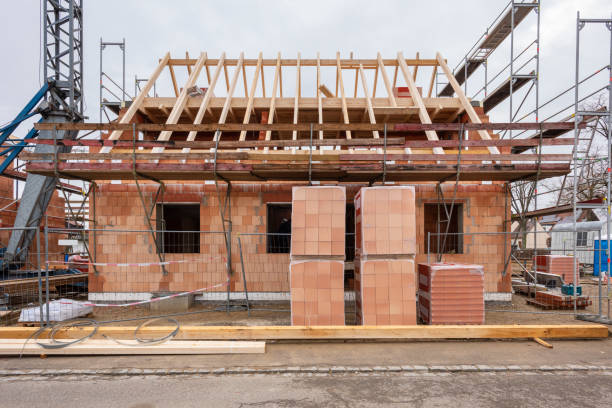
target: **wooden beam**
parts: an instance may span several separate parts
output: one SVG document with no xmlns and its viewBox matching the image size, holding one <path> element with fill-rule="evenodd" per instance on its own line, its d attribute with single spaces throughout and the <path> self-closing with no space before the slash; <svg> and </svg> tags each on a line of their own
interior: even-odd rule
<svg viewBox="0 0 612 408">
<path fill-rule="evenodd" d="M 418 66 L 415 66 L 414 69 L 413 74 L 414 72 L 413 77 L 414 81 L 416 82 L 417 78 Z M 416 55 L 416 59 L 419 59 L 419 52 L 417 52 Z"/>
<path fill-rule="evenodd" d="M 171 340 L 164 343 L 144 346 L 135 340 L 124 340 L 119 344 L 113 340 L 89 339 L 83 342 L 62 348 L 44 348 L 31 340 L 26 346 L 23 339 L 0 339 L 0 355 L 134 355 L 199 355 L 222 354 L 265 354 L 265 342 L 257 341 L 182 341 Z M 49 339 L 42 339 L 37 341 L 43 344 L 53 344 Z"/>
<path fill-rule="evenodd" d="M 463 90 L 452 73 L 446 62 L 439 52 L 437 52 L 436 57 L 440 66 L 445 74 L 454 91 L 460 100 L 469 118 L 472 123 L 481 123 L 479 118 Z M 488 132 L 484 130 L 479 130 L 478 133 L 482 140 L 490 140 L 491 138 Z M 489 149 L 491 153 L 499 153 L 499 150 L 495 147 L 490 147 Z"/>
<path fill-rule="evenodd" d="M 305 131 L 310 129 L 310 124 L 303 123 L 297 124 L 286 123 L 266 124 L 253 123 L 247 124 L 230 123 L 221 125 L 215 124 L 177 124 L 173 125 L 142 123 L 136 124 L 122 123 L 84 123 L 80 122 L 52 123 L 35 123 L 34 128 L 38 130 L 98 130 L 127 131 L 132 130 L 134 126 L 137 131 L 148 131 L 152 132 L 168 130 L 187 132 L 191 131 L 210 132 L 219 129 L 226 131 L 265 131 L 269 130 L 278 131 L 291 131 L 296 130 Z M 388 129 L 397 132 L 417 132 L 431 130 L 445 131 L 472 130 L 527 130 L 548 129 L 571 130 L 575 125 L 571 122 L 487 122 L 485 123 L 433 123 L 429 124 L 415 123 L 398 123 L 390 124 Z M 380 130 L 384 129 L 384 124 L 356 123 L 349 124 L 335 123 L 314 124 L 314 131 L 365 131 Z M 535 140 L 536 146 L 540 143 L 538 139 L 518 139 L 517 145 L 532 146 Z M 566 138 L 556 142 L 548 142 L 556 139 L 543 139 L 541 144 L 554 143 L 565 144 L 571 139 Z M 40 140 L 28 140 L 28 143 L 46 143 Z M 498 139 L 488 139 L 494 141 Z"/>
<path fill-rule="evenodd" d="M 187 65 L 186 67 L 188 72 L 188 75 L 191 75 L 191 65 Z M 189 53 L 187 50 L 185 54 L 187 59 L 191 58 L 189 57 Z"/>
<path fill-rule="evenodd" d="M 419 108 L 419 118 L 421 123 L 428 124 L 432 123 L 421 96 L 412 76 L 411 76 L 408 68 L 403 60 L 403 56 L 401 52 L 398 55 L 398 64 L 401 70 L 405 80 L 409 88 L 411 97 L 414 104 Z M 428 140 L 434 141 L 439 140 L 436 131 L 430 130 L 425 132 Z M 435 154 L 444 154 L 444 149 L 437 147 L 433 149 Z"/>
<path fill-rule="evenodd" d="M 195 65 L 193 70 L 183 88 L 174 106 L 165 123 L 168 124 L 176 124 L 180 118 L 188 98 L 188 91 L 196 82 L 205 63 L 208 55 L 203 51 L 198 59 L 198 61 Z M 170 139 L 172 132 L 171 130 L 167 130 L 161 132 L 157 139 L 161 141 L 166 141 Z"/>
<path fill-rule="evenodd" d="M 223 62 L 224 60 L 225 54 L 222 55 L 218 62 L 215 72 L 213 76 L 212 81 L 209 85 L 207 91 L 202 100 L 194 121 L 193 125 L 201 124 L 205 113 L 207 110 L 218 79 L 223 66 L 224 66 Z M 197 131 L 193 130 L 189 132 L 186 141 L 194 141 L 197 135 Z M 182 152 L 189 152 L 189 148 L 185 148 Z"/>
<path fill-rule="evenodd" d="M 372 95 L 373 100 L 376 96 L 377 86 L 378 78 L 378 74 L 380 69 L 380 65 L 377 65 L 376 70 L 375 68 L 374 81 Z"/>
<path fill-rule="evenodd" d="M 378 62 L 380 66 L 380 70 L 382 75 L 383 81 L 385 85 L 388 95 L 389 102 L 392 107 L 397 107 L 397 103 L 394 94 L 393 89 L 391 86 L 389 79 L 387 75 L 385 66 L 383 62 L 382 57 L 380 53 L 378 53 Z"/>
<path fill-rule="evenodd" d="M 570 338 L 576 339 L 591 338 L 608 338 L 608 326 L 596 324 L 569 324 L 567 325 L 425 325 L 403 326 L 185 326 L 181 326 L 175 339 L 188 340 L 331 340 L 391 339 L 402 340 L 425 339 L 531 339 L 535 337 L 551 339 Z M 133 337 L 136 326 L 111 326 L 105 325 L 99 327 L 96 336 L 98 338 L 104 335 L 119 339 Z M 0 327 L 0 338 L 26 339 L 40 328 L 34 327 L 16 327 Z M 56 339 L 77 338 L 92 330 L 87 327 L 77 327 L 58 331 Z M 161 326 L 149 326 L 139 329 L 142 335 L 154 337 L 170 333 L 175 327 Z M 44 330 L 40 337 L 48 336 L 49 330 Z"/>
<path fill-rule="evenodd" d="M 435 84 L 435 80 L 437 73 L 437 66 L 434 66 L 432 70 L 432 74 L 430 80 L 430 84 L 428 92 L 428 98 L 430 98 L 432 94 L 433 89 Z"/>
<path fill-rule="evenodd" d="M 367 102 L 367 110 L 371 124 L 375 124 L 376 120 L 372 106 L 371 98 L 370 98 L 367 85 L 365 76 L 364 71 L 362 66 L 359 66 L 359 72 L 360 76 L 365 97 Z M 373 130 L 373 138 L 379 138 L 379 133 L 377 130 Z"/>
<path fill-rule="evenodd" d="M 341 63 L 344 69 L 358 69 L 359 65 L 363 65 L 364 69 L 375 69 L 377 64 L 376 59 L 352 59 L 342 59 Z M 439 64 L 436 59 L 406 59 L 405 61 L 408 66 L 435 66 Z M 195 65 L 196 59 L 185 60 L 187 59 L 171 59 L 168 65 Z M 320 59 L 320 66 L 336 67 L 336 62 L 335 57 L 331 59 Z M 316 57 L 311 59 L 302 59 L 302 66 L 317 66 L 317 61 Z M 284 59 L 280 62 L 282 66 L 297 66 L 297 59 Z M 276 59 L 263 59 L 263 66 L 276 66 Z M 244 65 L 249 66 L 255 66 L 258 60 L 254 59 L 244 59 Z M 385 59 L 384 64 L 390 66 L 397 66 L 397 59 Z M 238 59 L 225 59 L 226 65 L 231 66 L 237 65 Z M 219 60 L 211 59 L 206 64 L 211 66 L 216 65 Z"/>
<path fill-rule="evenodd" d="M 130 148 L 134 146 L 139 147 L 150 147 L 163 146 L 171 148 L 176 147 L 209 148 L 214 147 L 214 143 L 210 141 L 199 141 L 189 142 L 172 140 L 167 142 L 149 141 L 112 141 L 105 139 L 57 140 L 41 139 L 28 141 L 31 144 L 40 144 L 72 146 L 90 146 L 97 147 L 102 146 L 125 147 Z M 438 141 L 418 140 L 407 140 L 403 137 L 390 137 L 386 140 L 388 145 L 394 145 L 419 148 L 430 148 L 438 146 L 452 148 L 456 148 L 460 145 L 466 147 L 507 146 L 539 146 L 539 139 L 511 139 L 473 140 L 442 140 Z M 306 139 L 292 140 L 258 141 L 253 140 L 237 141 L 219 141 L 219 147 L 227 148 L 272 147 L 276 146 L 280 147 L 303 146 L 309 145 L 310 141 Z M 359 146 L 382 145 L 383 141 L 370 138 L 348 140 L 344 139 L 313 139 L 313 145 L 328 145 Z M 540 143 L 544 146 L 568 146 L 574 144 L 573 139 L 543 139 Z M 302 130 L 307 130 L 310 125 L 305 125 Z M 284 131 L 298 131 L 290 129 Z"/>
<path fill-rule="evenodd" d="M 349 124 L 349 119 L 346 101 L 345 92 L 342 75 L 342 68 L 340 62 L 340 52 L 337 52 L 336 56 L 337 60 L 337 73 L 338 81 L 342 102 L 342 108 L 343 120 L 345 124 Z M 346 138 L 351 140 L 351 131 L 347 129 L 346 134 Z"/>
<path fill-rule="evenodd" d="M 321 84 L 319 87 L 319 89 L 324 95 L 324 96 L 329 98 L 334 97 L 334 94 L 329 90 L 325 84 Z"/>
<path fill-rule="evenodd" d="M 240 73 L 242 66 L 242 62 L 244 58 L 244 53 L 241 51 L 239 63 L 236 67 L 234 73 L 222 111 L 219 118 L 218 123 L 221 124 L 225 123 L 231 105 L 231 101 Z M 214 141 L 218 140 L 221 136 L 222 131 L 220 130 L 214 135 Z"/>
<path fill-rule="evenodd" d="M 179 91 L 177 83 L 173 66 L 169 65 L 168 67 L 170 72 L 171 78 L 172 83 L 175 94 L 178 98 L 179 92 Z"/>
<path fill-rule="evenodd" d="M 317 99 L 318 119 L 318 123 L 321 124 L 323 123 L 322 100 L 320 86 L 321 86 L 320 71 L 320 60 L 319 62 L 320 55 L 318 51 L 317 53 L 316 78 L 317 94 Z M 323 139 L 324 136 L 323 131 L 319 131 L 319 139 Z"/>
<path fill-rule="evenodd" d="M 279 80 L 281 67 L 280 63 L 281 59 L 281 54 L 279 51 L 277 59 L 277 62 L 273 84 L 273 86 L 267 123 L 272 124 L 274 120 L 275 110 L 275 105 L 276 97 L 278 90 Z M 267 130 L 266 133 L 265 140 L 271 140 L 271 131 Z"/>
<path fill-rule="evenodd" d="M 300 59 L 301 55 L 298 51 L 297 59 L 296 72 L 296 90 L 294 100 L 294 110 L 293 123 L 296 124 L 298 123 L 299 113 L 299 100 L 301 93 L 301 70 Z M 298 132 L 297 130 L 293 130 L 292 135 L 292 140 L 297 140 Z M 295 152 L 295 149 L 292 150 Z"/>
<path fill-rule="evenodd" d="M 167 64 L 171 54 L 167 52 L 160 62 L 155 70 L 149 78 L 139 95 L 134 99 L 126 112 L 117 123 L 122 124 L 128 124 L 131 120 L 142 104 L 143 101 L 146 96 L 155 83 L 163 69 Z M 118 140 L 122 133 L 122 131 L 113 131 L 108 140 Z M 103 147 L 101 151 L 103 153 L 110 151 L 110 148 Z"/>
<path fill-rule="evenodd" d="M 553 346 L 551 344 L 545 341 L 538 337 L 534 337 L 533 340 L 537 343 L 547 348 L 551 348 L 552 350 Z"/>
<path fill-rule="evenodd" d="M 262 57 L 262 52 L 260 52 L 258 58 L 259 63 L 257 65 L 255 71 L 248 98 L 247 107 L 245 111 L 244 119 L 243 120 L 243 124 L 249 124 L 251 114 L 253 110 L 253 100 L 256 89 L 260 71 L 262 70 L 262 63 L 261 65 Z M 242 129 L 239 138 L 242 141 L 246 139 L 246 135 L 247 131 Z"/>
</svg>

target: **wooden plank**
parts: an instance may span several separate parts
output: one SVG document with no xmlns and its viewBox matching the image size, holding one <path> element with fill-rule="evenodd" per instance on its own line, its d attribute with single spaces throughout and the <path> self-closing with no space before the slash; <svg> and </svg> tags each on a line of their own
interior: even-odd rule
<svg viewBox="0 0 612 408">
<path fill-rule="evenodd" d="M 138 131 L 147 131 L 151 132 L 169 130 L 186 132 L 193 131 L 199 132 L 214 131 L 218 129 L 226 131 L 264 131 L 269 130 L 276 131 L 309 130 L 311 125 L 307 123 L 294 124 L 288 123 L 266 124 L 246 124 L 232 123 L 220 125 L 216 124 L 178 124 L 172 125 L 143 123 L 139 124 L 119 123 L 35 123 L 34 128 L 38 130 L 100 130 L 129 131 L 134 128 Z M 520 123 L 493 122 L 489 123 L 434 123 L 430 124 L 410 123 L 397 123 L 388 125 L 388 130 L 396 132 L 417 132 L 431 130 L 445 131 L 472 130 L 536 130 L 540 128 L 545 129 L 573 129 L 573 123 L 567 122 L 551 122 L 547 123 L 529 122 Z M 347 130 L 360 131 L 384 130 L 384 124 L 359 123 L 346 124 L 336 123 L 318 124 L 314 123 L 314 131 L 342 131 Z"/>
<path fill-rule="evenodd" d="M 325 84 L 321 84 L 318 89 L 322 92 L 325 97 L 334 97 L 334 94 L 329 90 Z"/>
<path fill-rule="evenodd" d="M 608 326 L 597 324 L 569 324 L 567 325 L 448 325 L 380 326 L 181 326 L 176 339 L 205 340 L 338 340 L 387 339 L 406 340 L 419 339 L 531 339 L 535 337 L 551 339 L 556 338 L 608 338 Z M 114 338 L 132 338 L 136 326 L 99 326 L 97 337 L 105 334 Z M 38 328 L 18 327 L 0 327 L 0 338 L 26 339 Z M 141 328 L 140 333 L 147 336 L 160 336 L 170 333 L 175 327 L 155 326 Z M 90 331 L 90 328 L 73 328 L 59 331 L 57 339 L 76 338 Z M 40 337 L 44 338 L 47 334 L 45 330 Z"/>
<path fill-rule="evenodd" d="M 397 104 L 391 84 L 387 75 L 385 66 L 383 62 L 382 57 L 380 53 L 379 52 L 377 56 L 378 58 L 378 64 L 380 65 L 380 69 L 385 86 L 387 91 L 389 102 L 392 107 L 397 107 Z"/>
<path fill-rule="evenodd" d="M 460 85 L 458 83 L 445 61 L 439 52 L 435 55 L 449 82 L 463 106 L 463 107 L 472 123 L 481 123 L 479 118 Z M 491 138 L 488 132 L 484 130 L 479 130 L 478 133 L 482 140 L 490 140 Z M 496 147 L 489 147 L 490 152 L 498 155 L 499 151 Z"/>
<path fill-rule="evenodd" d="M 258 63 L 255 70 L 254 76 L 249 93 L 247 107 L 245 111 L 244 119 L 243 120 L 243 124 L 249 124 L 251 114 L 253 110 L 253 99 L 257 86 L 259 74 L 262 69 L 262 54 L 260 51 L 258 58 Z M 246 135 L 247 131 L 245 130 L 241 130 L 239 140 L 243 141 L 246 139 Z"/>
<path fill-rule="evenodd" d="M 155 70 L 149 78 L 139 95 L 134 99 L 128 109 L 118 122 L 120 124 L 129 124 L 135 114 L 141 106 L 144 99 L 156 81 L 165 66 L 167 65 L 170 58 L 170 54 L 168 51 L 160 62 Z M 116 130 L 109 136 L 109 140 L 118 140 L 123 131 Z M 102 147 L 101 153 L 107 153 L 111 148 Z"/>
<path fill-rule="evenodd" d="M 319 60 L 320 56 L 317 51 L 316 80 L 317 91 L 316 89 L 317 98 L 318 122 L 321 125 L 323 122 L 322 100 L 321 93 L 322 93 L 320 89 L 321 84 L 320 71 L 320 65 Z M 319 139 L 323 139 L 324 137 L 323 131 L 319 131 Z"/>
<path fill-rule="evenodd" d="M 547 348 L 551 348 L 552 350 L 553 346 L 551 344 L 545 341 L 538 337 L 534 337 L 533 340 L 537 343 Z"/>
<path fill-rule="evenodd" d="M 363 89 L 367 104 L 367 110 L 369 118 L 371 124 L 376 124 L 376 120 L 372 105 L 371 99 L 369 95 L 368 89 L 364 72 L 362 64 L 359 67 L 359 74 L 362 84 Z M 376 129 L 372 132 L 374 138 L 379 138 L 379 133 Z"/>
<path fill-rule="evenodd" d="M 172 340 L 156 345 L 143 345 L 134 340 L 121 340 L 122 344 L 109 340 L 90 339 L 64 348 L 52 349 L 43 348 L 35 342 L 31 341 L 24 346 L 24 339 L 0 339 L 0 355 L 83 355 L 198 355 L 221 354 L 265 354 L 265 342 L 259 341 L 200 341 Z M 51 344 L 49 340 L 38 340 L 44 344 Z"/>
<path fill-rule="evenodd" d="M 435 66 L 432 70 L 432 74 L 430 80 L 430 84 L 428 94 L 428 98 L 432 98 L 431 97 L 435 83 L 435 81 L 437 73 L 437 66 Z"/>
<path fill-rule="evenodd" d="M 236 67 L 232 79 L 226 98 L 222 111 L 219 117 L 218 123 L 221 124 L 225 123 L 228 113 L 230 109 L 232 97 L 239 77 L 240 71 L 242 67 L 242 62 L 244 58 L 244 53 L 241 51 L 239 63 Z M 216 141 L 221 137 L 222 131 L 216 132 L 213 140 Z"/>
<path fill-rule="evenodd" d="M 171 112 L 166 121 L 166 124 L 176 124 L 180 118 L 185 106 L 188 96 L 188 89 L 195 85 L 196 82 L 207 58 L 207 53 L 201 53 L 195 66 L 193 71 L 184 86 Z M 167 130 L 161 132 L 157 139 L 157 140 L 166 141 L 170 139 L 172 132 L 171 130 Z"/>
<path fill-rule="evenodd" d="M 58 141 L 57 145 L 76 146 L 110 146 L 131 148 L 135 145 L 137 147 L 149 147 L 164 146 L 169 148 L 178 147 L 204 148 L 208 149 L 214 147 L 215 143 L 211 141 L 195 141 L 191 142 L 179 141 L 158 142 L 156 141 L 136 141 L 135 144 L 129 141 L 90 140 L 83 139 L 81 140 L 68 140 Z M 306 139 L 301 139 L 297 140 L 278 140 L 264 141 L 256 140 L 234 141 L 225 140 L 219 142 L 219 148 L 238 148 L 261 147 L 296 147 L 309 146 L 311 142 Z M 334 146 L 338 145 L 343 146 L 381 146 L 385 141 L 368 138 L 347 140 L 345 139 L 314 139 L 311 144 L 318 146 Z M 404 137 L 392 137 L 387 139 L 387 146 L 403 146 L 406 142 Z M 53 144 L 53 140 L 39 140 L 35 143 L 49 144 Z M 494 143 L 497 141 L 469 141 L 472 143 Z M 411 141 L 407 143 L 418 143 L 418 141 Z M 455 141 L 442 141 L 445 142 L 457 142 Z M 503 140 L 509 142 L 513 142 L 510 140 Z"/>
<path fill-rule="evenodd" d="M 173 66 L 169 65 L 168 68 L 170 72 L 171 78 L 172 83 L 174 92 L 177 97 L 179 96 L 179 91 L 177 83 Z"/>
<path fill-rule="evenodd" d="M 223 66 L 224 66 L 223 62 L 224 60 L 225 54 L 223 53 L 217 65 L 215 72 L 213 76 L 212 81 L 209 85 L 207 91 L 202 100 L 195 119 L 193 124 L 196 125 L 201 124 L 205 113 L 207 110 L 219 77 Z M 194 141 L 198 132 L 192 129 L 187 136 L 187 141 Z M 187 148 L 182 151 L 185 152 L 189 152 L 189 148 Z"/>
<path fill-rule="evenodd" d="M 267 123 L 272 124 L 274 120 L 275 110 L 275 105 L 276 97 L 278 90 L 279 79 L 281 68 L 280 62 L 281 60 L 281 54 L 279 51 L 277 59 L 277 63 L 273 82 L 273 86 Z M 271 131 L 266 131 L 265 140 L 271 140 Z"/>
<path fill-rule="evenodd" d="M 296 124 L 298 123 L 299 113 L 299 101 L 301 94 L 301 69 L 300 60 L 301 56 L 298 51 L 296 71 L 296 90 L 294 98 L 294 110 L 293 123 Z M 292 139 L 297 141 L 298 132 L 297 130 L 292 130 Z M 292 150 L 295 151 L 295 149 Z"/>
<path fill-rule="evenodd" d="M 432 123 L 421 96 L 412 76 L 410 74 L 408 68 L 404 62 L 401 51 L 398 55 L 398 63 L 400 69 L 409 88 L 411 97 L 413 101 L 419 110 L 419 117 L 422 124 L 430 124 Z M 429 130 L 425 132 L 428 140 L 435 141 L 439 140 L 437 133 L 433 130 Z M 444 154 L 444 149 L 437 147 L 433 149 L 435 154 Z"/>
<path fill-rule="evenodd" d="M 377 64 L 377 59 L 342 59 L 341 63 L 344 69 L 358 69 L 359 65 L 363 65 L 367 69 L 375 69 Z M 437 66 L 439 62 L 435 59 L 406 59 L 405 61 L 408 66 Z M 195 65 L 196 59 L 170 59 L 168 64 L 173 66 L 178 65 Z M 336 59 L 320 59 L 320 66 L 336 67 Z M 311 59 L 302 59 L 302 66 L 317 66 L 317 58 Z M 297 66 L 297 59 L 283 59 L 281 62 L 282 66 Z M 263 66 L 276 66 L 276 59 L 263 59 Z M 245 59 L 244 64 L 247 66 L 255 66 L 258 60 L 254 59 Z M 390 66 L 397 66 L 397 60 L 393 59 L 385 59 L 384 64 Z M 227 66 L 234 66 L 238 64 L 238 59 L 226 59 Z M 212 59 L 206 64 L 212 66 L 217 64 L 218 60 Z"/>
<path fill-rule="evenodd" d="M 24 153 L 20 158 L 25 161 L 40 160 L 52 160 L 56 157 L 60 161 L 87 160 L 149 160 L 183 160 L 212 159 L 216 155 L 212 152 L 169 153 L 171 152 L 153 153 L 139 151 L 135 153 L 61 153 L 56 156 L 52 153 Z M 497 160 L 514 161 L 569 162 L 573 159 L 571 154 L 502 154 L 496 155 L 476 153 L 472 150 L 461 154 L 461 158 L 466 161 L 493 161 Z M 216 156 L 218 160 L 279 160 L 283 161 L 302 160 L 308 160 L 310 156 L 306 151 L 296 154 L 289 154 L 279 151 L 218 152 Z M 384 158 L 382 153 L 363 153 L 345 154 L 338 151 L 324 151 L 324 152 L 312 155 L 312 159 L 318 161 L 380 161 Z M 434 154 L 406 154 L 387 151 L 386 160 L 438 161 L 458 161 L 459 154 L 445 154 L 449 157 L 440 158 Z"/>
<path fill-rule="evenodd" d="M 342 68 L 340 62 L 340 52 L 337 52 L 336 56 L 337 62 L 337 72 L 338 84 L 340 91 L 342 103 L 342 108 L 343 120 L 345 124 L 349 124 L 349 119 L 346 101 L 345 90 L 342 75 Z M 346 138 L 351 140 L 351 131 L 346 129 Z"/>
</svg>

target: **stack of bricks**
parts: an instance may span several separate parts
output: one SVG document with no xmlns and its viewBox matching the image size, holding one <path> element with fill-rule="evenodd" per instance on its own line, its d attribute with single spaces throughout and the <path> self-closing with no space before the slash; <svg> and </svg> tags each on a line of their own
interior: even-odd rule
<svg viewBox="0 0 612 408">
<path fill-rule="evenodd" d="M 572 256 L 554 255 L 538 255 L 534 257 L 534 264 L 537 271 L 542 272 L 559 275 L 565 284 L 574 284 L 574 271 L 572 263 L 574 259 Z M 579 286 L 579 263 L 576 259 L 576 271 L 578 283 Z"/>
<path fill-rule="evenodd" d="M 528 300 L 528 303 L 547 309 L 574 309 L 574 300 L 576 304 L 576 308 L 583 309 L 591 305 L 592 302 L 588 296 L 580 296 L 574 297 L 570 295 L 565 295 L 561 293 L 557 293 L 550 291 L 537 291 L 535 297 L 535 302 Z"/>
<path fill-rule="evenodd" d="M 307 187 L 299 186 L 293 188 L 292 201 L 292 229 L 290 275 L 291 311 L 292 325 L 345 325 L 344 300 L 345 217 L 346 207 L 346 195 L 344 186 L 325 186 Z"/>
<path fill-rule="evenodd" d="M 484 324 L 485 317 L 484 306 L 484 270 L 481 265 L 439 263 L 435 264 L 418 264 L 419 286 L 419 316 L 422 321 L 428 324 Z"/>
<path fill-rule="evenodd" d="M 416 251 L 415 212 L 415 199 L 414 188 L 409 186 L 384 186 L 363 188 L 355 195 L 355 220 L 356 224 L 355 249 L 355 290 L 357 314 L 357 324 L 368 325 L 416 325 L 416 312 L 414 258 Z"/>
</svg>

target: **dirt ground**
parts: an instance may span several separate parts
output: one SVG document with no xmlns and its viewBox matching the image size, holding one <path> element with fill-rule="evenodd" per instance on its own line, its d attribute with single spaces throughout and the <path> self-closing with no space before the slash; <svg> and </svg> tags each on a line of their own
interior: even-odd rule
<svg viewBox="0 0 612 408">
<path fill-rule="evenodd" d="M 290 309 L 289 302 L 275 302 L 271 303 L 252 303 L 250 314 L 242 307 L 232 307 L 230 311 L 226 312 L 226 305 L 221 303 L 211 304 L 198 304 L 190 308 L 188 312 L 170 316 L 182 324 L 197 325 L 290 325 Z M 588 322 L 574 319 L 573 310 L 543 310 L 527 304 L 527 296 L 514 293 L 511 304 L 486 304 L 485 324 L 588 324 Z M 93 318 L 100 321 L 117 321 L 112 324 L 132 326 L 137 325 L 146 319 L 156 316 L 146 307 L 134 307 L 127 309 L 95 308 Z M 590 277 L 586 277 L 581 282 L 584 294 L 591 297 L 593 304 L 585 310 L 578 312 L 592 314 L 597 313 L 598 286 Z M 355 310 L 353 301 L 347 301 L 345 306 L 346 314 L 346 325 L 352 325 L 355 321 Z M 168 320 L 162 319 L 151 324 L 169 325 Z M 603 299 L 603 310 L 606 315 L 608 308 L 607 299 Z M 602 296 L 606 295 L 606 286 L 602 287 Z"/>
</svg>

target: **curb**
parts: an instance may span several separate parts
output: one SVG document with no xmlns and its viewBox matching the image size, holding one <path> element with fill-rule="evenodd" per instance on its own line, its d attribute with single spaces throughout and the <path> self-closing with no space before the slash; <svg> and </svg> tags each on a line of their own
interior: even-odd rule
<svg viewBox="0 0 612 408">
<path fill-rule="evenodd" d="M 363 366 L 359 367 L 327 366 L 318 367 L 314 366 L 304 367 L 293 366 L 289 367 L 222 367 L 214 369 L 197 368 L 177 369 L 150 369 L 132 368 L 110 369 L 50 369 L 0 370 L 0 379 L 8 377 L 14 378 L 35 376 L 40 377 L 90 376 L 176 376 L 211 375 L 215 376 L 230 375 L 274 374 L 338 375 L 349 374 L 370 375 L 412 373 L 417 374 L 464 373 L 481 373 L 558 372 L 612 372 L 612 366 L 581 365 L 569 364 L 568 365 L 546 366 L 491 365 L 454 365 L 444 366 L 440 365 L 424 366 L 419 365 L 389 366 Z"/>
</svg>

